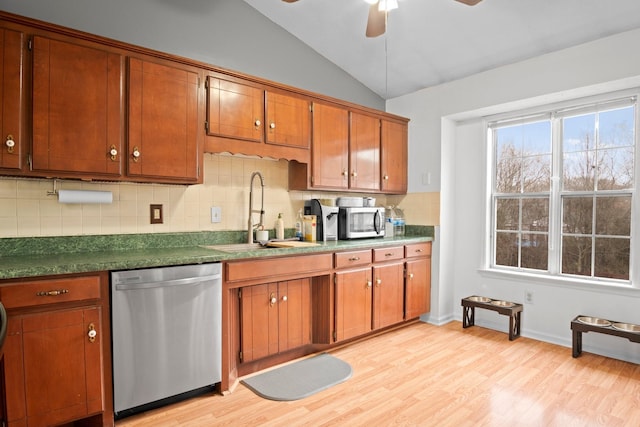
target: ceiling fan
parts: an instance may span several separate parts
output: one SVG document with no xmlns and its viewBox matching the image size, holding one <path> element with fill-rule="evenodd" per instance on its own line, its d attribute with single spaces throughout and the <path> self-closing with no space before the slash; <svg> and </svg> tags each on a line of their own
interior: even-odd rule
<svg viewBox="0 0 640 427">
<path fill-rule="evenodd" d="M 363 0 L 370 4 L 369 12 L 366 31 L 366 37 L 376 37 L 384 34 L 386 30 L 387 16 L 389 11 L 398 7 L 397 0 Z M 454 0 L 470 6 L 473 6 L 483 0 Z M 296 2 L 299 0 L 281 0 L 288 3 Z"/>
</svg>

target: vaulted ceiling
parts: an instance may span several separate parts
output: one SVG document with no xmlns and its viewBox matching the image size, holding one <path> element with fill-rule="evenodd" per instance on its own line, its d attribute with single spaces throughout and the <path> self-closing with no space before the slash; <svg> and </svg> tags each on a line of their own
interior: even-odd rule
<svg viewBox="0 0 640 427">
<path fill-rule="evenodd" d="M 243 0 L 248 4 L 341 68 L 385 99 L 392 98 L 494 68 L 640 27 L 640 0 L 483 0 L 475 6 L 468 6 L 453 0 L 398 0 L 399 8 L 389 12 L 386 34 L 375 38 L 365 37 L 369 5 L 363 0 L 300 0 L 291 4 L 280 0 Z"/>
</svg>

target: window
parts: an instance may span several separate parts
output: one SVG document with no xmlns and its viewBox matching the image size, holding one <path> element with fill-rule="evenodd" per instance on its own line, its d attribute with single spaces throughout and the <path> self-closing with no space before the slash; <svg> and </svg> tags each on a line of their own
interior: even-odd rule
<svg viewBox="0 0 640 427">
<path fill-rule="evenodd" d="M 497 121 L 489 124 L 489 133 L 493 148 L 492 187 L 491 268 L 616 281 L 630 281 L 632 247 L 631 243 L 635 173 L 636 121 L 636 97 L 563 109 L 530 116 Z"/>
</svg>

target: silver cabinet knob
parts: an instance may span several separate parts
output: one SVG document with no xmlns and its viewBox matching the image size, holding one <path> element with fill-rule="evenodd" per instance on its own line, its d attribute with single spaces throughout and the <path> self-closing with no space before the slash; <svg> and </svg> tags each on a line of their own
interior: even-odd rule
<svg viewBox="0 0 640 427">
<path fill-rule="evenodd" d="M 255 124 L 256 127 L 260 127 L 261 125 L 261 121 L 258 119 L 256 119 L 254 124 Z"/>
<path fill-rule="evenodd" d="M 286 302 L 288 299 L 286 295 L 285 294 L 282 298 L 282 301 Z"/>
<path fill-rule="evenodd" d="M 275 129 L 276 125 L 275 122 L 271 122 L 269 126 L 271 129 Z"/>
</svg>

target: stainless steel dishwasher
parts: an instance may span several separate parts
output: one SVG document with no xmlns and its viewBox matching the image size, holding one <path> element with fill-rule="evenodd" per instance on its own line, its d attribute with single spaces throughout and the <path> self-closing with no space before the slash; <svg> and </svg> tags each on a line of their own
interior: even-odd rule
<svg viewBox="0 0 640 427">
<path fill-rule="evenodd" d="M 205 264 L 112 272 L 111 277 L 112 350 L 113 362 L 114 410 L 117 419 L 212 389 L 221 381 L 221 263 Z"/>
</svg>

